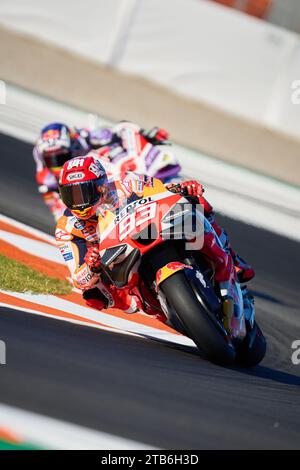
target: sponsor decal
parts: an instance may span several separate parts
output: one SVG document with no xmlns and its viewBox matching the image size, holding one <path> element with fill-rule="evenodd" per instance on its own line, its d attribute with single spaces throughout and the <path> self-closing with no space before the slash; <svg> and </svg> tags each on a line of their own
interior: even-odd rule
<svg viewBox="0 0 300 470">
<path fill-rule="evenodd" d="M 151 220 L 155 218 L 156 214 L 156 208 L 157 204 L 155 202 L 145 205 L 139 206 L 134 212 L 130 214 L 121 221 L 119 225 L 119 240 L 122 241 L 136 228 Z"/>
<path fill-rule="evenodd" d="M 60 137 L 60 131 L 56 129 L 51 129 L 44 133 L 42 137 L 43 141 L 58 140 Z"/>
<path fill-rule="evenodd" d="M 165 266 L 170 270 L 171 270 L 175 272 L 179 270 L 178 269 L 188 268 L 189 269 L 193 269 L 192 267 L 187 265 L 180 262 L 173 262 L 169 263 Z"/>
<path fill-rule="evenodd" d="M 60 251 L 63 253 L 70 251 L 70 247 L 69 244 L 64 244 L 60 246 Z"/>
<path fill-rule="evenodd" d="M 76 158 L 74 159 L 69 161 L 67 168 L 69 170 L 76 168 L 83 167 L 84 163 L 84 158 Z"/>
<path fill-rule="evenodd" d="M 64 257 L 65 262 L 69 261 L 73 259 L 73 255 L 71 251 L 63 254 L 63 259 Z"/>
<path fill-rule="evenodd" d="M 101 174 L 102 170 L 102 166 L 98 161 L 96 162 L 92 162 L 89 167 L 89 171 L 90 171 L 96 175 L 96 177 L 99 177 Z"/>
<path fill-rule="evenodd" d="M 91 237 L 95 239 L 96 240 L 98 240 L 98 237 L 96 231 L 96 227 L 93 225 L 87 225 L 82 229 L 82 233 L 85 238 L 89 241 L 90 241 Z"/>
<path fill-rule="evenodd" d="M 83 269 L 74 276 L 75 279 L 78 285 L 84 287 L 82 286 L 86 286 L 90 284 L 94 277 L 94 275 L 88 272 L 87 268 L 86 267 Z"/>
<path fill-rule="evenodd" d="M 149 176 L 145 176 L 144 178 L 144 182 L 145 186 L 149 187 L 153 187 L 154 186 L 154 182 L 153 178 Z"/>
<path fill-rule="evenodd" d="M 156 286 L 158 287 L 161 282 L 162 282 L 177 272 L 186 268 L 189 269 L 193 269 L 191 266 L 184 264 L 180 262 L 170 262 L 165 266 L 160 269 L 156 274 Z"/>
<path fill-rule="evenodd" d="M 97 234 L 97 227 L 93 225 L 88 225 L 90 224 L 85 223 L 85 225 L 80 228 L 79 229 L 79 224 L 76 228 L 81 231 L 86 241 L 91 242 L 98 242 L 99 240 L 99 238 Z M 79 223 L 83 221 L 78 221 Z"/>
<path fill-rule="evenodd" d="M 143 181 L 138 181 L 137 186 L 137 192 L 142 192 L 143 190 L 144 185 Z"/>
<path fill-rule="evenodd" d="M 70 181 L 78 180 L 82 180 L 85 176 L 83 172 L 79 172 L 75 173 L 72 173 L 68 175 L 67 176 L 67 180 Z"/>
<path fill-rule="evenodd" d="M 200 281 L 204 288 L 205 287 L 206 289 L 207 285 L 203 275 L 200 271 L 197 271 L 196 274 L 196 276 Z"/>
<path fill-rule="evenodd" d="M 71 249 L 69 245 L 67 244 L 63 244 L 65 245 L 60 246 L 60 251 L 63 257 L 66 262 L 71 260 L 72 258 L 73 260 L 73 254 Z"/>
<path fill-rule="evenodd" d="M 125 217 L 129 214 L 131 214 L 134 212 L 135 208 L 148 203 L 152 201 L 152 198 L 150 197 L 146 198 L 139 199 L 126 206 L 125 208 L 121 210 L 114 220 L 115 225 L 117 224 Z"/>
<path fill-rule="evenodd" d="M 104 258 L 106 251 L 102 257 L 103 259 L 103 264 L 104 262 L 106 266 L 108 266 L 114 261 L 116 261 L 119 256 L 125 252 L 126 252 L 126 245 L 122 245 L 114 251 L 110 257 L 110 258 L 104 260 Z"/>
<path fill-rule="evenodd" d="M 83 230 L 85 228 L 86 224 L 86 222 L 81 220 L 76 220 L 76 222 L 74 224 L 74 228 L 78 230 Z"/>
<path fill-rule="evenodd" d="M 55 237 L 57 241 L 69 241 L 73 239 L 73 235 L 61 229 L 56 229 L 55 233 Z"/>
<path fill-rule="evenodd" d="M 95 242 L 99 240 L 99 239 L 96 233 L 95 234 L 89 235 L 86 237 L 86 241 L 91 242 Z"/>
</svg>

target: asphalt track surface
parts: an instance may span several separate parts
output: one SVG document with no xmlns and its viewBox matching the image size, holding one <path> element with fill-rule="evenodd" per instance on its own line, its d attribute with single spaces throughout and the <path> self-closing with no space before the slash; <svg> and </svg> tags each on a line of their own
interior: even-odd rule
<svg viewBox="0 0 300 470">
<path fill-rule="evenodd" d="M 0 309 L 0 338 L 7 343 L 7 365 L 0 368 L 0 402 L 136 440 L 162 448 L 180 449 L 241 448 L 300 448 L 300 367 L 291 363 L 291 343 L 300 337 L 299 285 L 300 277 L 300 248 L 298 243 L 259 229 L 224 217 L 220 218 L 237 250 L 254 264 L 257 274 L 251 286 L 256 296 L 257 318 L 268 340 L 268 353 L 262 364 L 252 371 L 217 367 L 195 354 L 188 348 L 93 329 L 3 308 Z M 1 183 L 0 188 L 0 212 L 30 225 L 51 233 L 53 229 L 52 221 L 36 190 L 30 145 L 0 134 Z"/>
</svg>

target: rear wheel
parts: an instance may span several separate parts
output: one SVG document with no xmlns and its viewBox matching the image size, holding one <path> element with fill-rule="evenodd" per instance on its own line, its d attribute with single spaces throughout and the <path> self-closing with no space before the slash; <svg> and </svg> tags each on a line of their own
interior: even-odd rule
<svg viewBox="0 0 300 470">
<path fill-rule="evenodd" d="M 183 271 L 179 271 L 161 283 L 160 288 L 164 294 L 170 307 L 174 310 L 180 321 L 183 325 L 189 336 L 206 355 L 212 361 L 219 364 L 228 366 L 234 363 L 236 354 L 235 349 L 231 343 L 225 336 L 213 321 L 205 307 L 198 300 L 195 293 L 191 287 Z"/>
</svg>

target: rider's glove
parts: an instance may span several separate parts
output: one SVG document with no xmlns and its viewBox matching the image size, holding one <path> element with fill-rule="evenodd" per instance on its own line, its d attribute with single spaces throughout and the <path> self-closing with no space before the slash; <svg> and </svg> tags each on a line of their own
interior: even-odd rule
<svg viewBox="0 0 300 470">
<path fill-rule="evenodd" d="M 178 183 L 171 183 L 166 186 L 168 190 L 172 192 L 179 193 L 183 195 L 184 196 L 198 199 L 201 198 L 204 192 L 204 188 L 203 188 L 202 184 L 194 180 L 190 180 L 192 181 L 186 181 Z"/>
<path fill-rule="evenodd" d="M 156 127 L 154 127 L 148 131 L 142 130 L 142 134 L 148 141 L 154 145 L 157 145 L 166 143 L 169 137 L 169 135 L 168 131 L 162 128 Z"/>
<path fill-rule="evenodd" d="M 98 247 L 92 246 L 88 248 L 88 249 L 84 259 L 85 262 L 92 272 L 98 272 L 100 267 L 101 267 L 101 259 Z"/>
<path fill-rule="evenodd" d="M 189 180 L 191 181 L 186 181 L 179 183 L 181 191 L 181 192 L 184 196 L 188 196 L 194 198 L 199 198 L 203 195 L 204 191 L 202 184 L 195 180 Z"/>
</svg>

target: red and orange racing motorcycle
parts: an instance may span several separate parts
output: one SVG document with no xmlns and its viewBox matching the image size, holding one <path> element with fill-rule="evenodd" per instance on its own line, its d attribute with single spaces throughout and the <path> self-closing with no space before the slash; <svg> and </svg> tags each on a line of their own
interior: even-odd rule
<svg viewBox="0 0 300 470">
<path fill-rule="evenodd" d="M 146 312 L 148 307 L 163 313 L 169 325 L 179 332 L 191 338 L 206 357 L 219 364 L 228 366 L 237 363 L 245 367 L 253 367 L 262 361 L 266 351 L 266 341 L 255 320 L 254 302 L 249 297 L 246 306 L 238 280 L 233 280 L 225 297 L 214 280 L 214 266 L 199 250 L 203 233 L 213 229 L 199 208 L 180 195 L 167 190 L 161 181 L 154 179 L 153 185 L 144 187 L 143 196 L 129 199 L 124 206 L 114 211 L 107 210 L 99 218 L 100 250 L 102 262 L 102 274 L 106 280 L 118 289 L 130 286 L 138 289 Z"/>
</svg>

